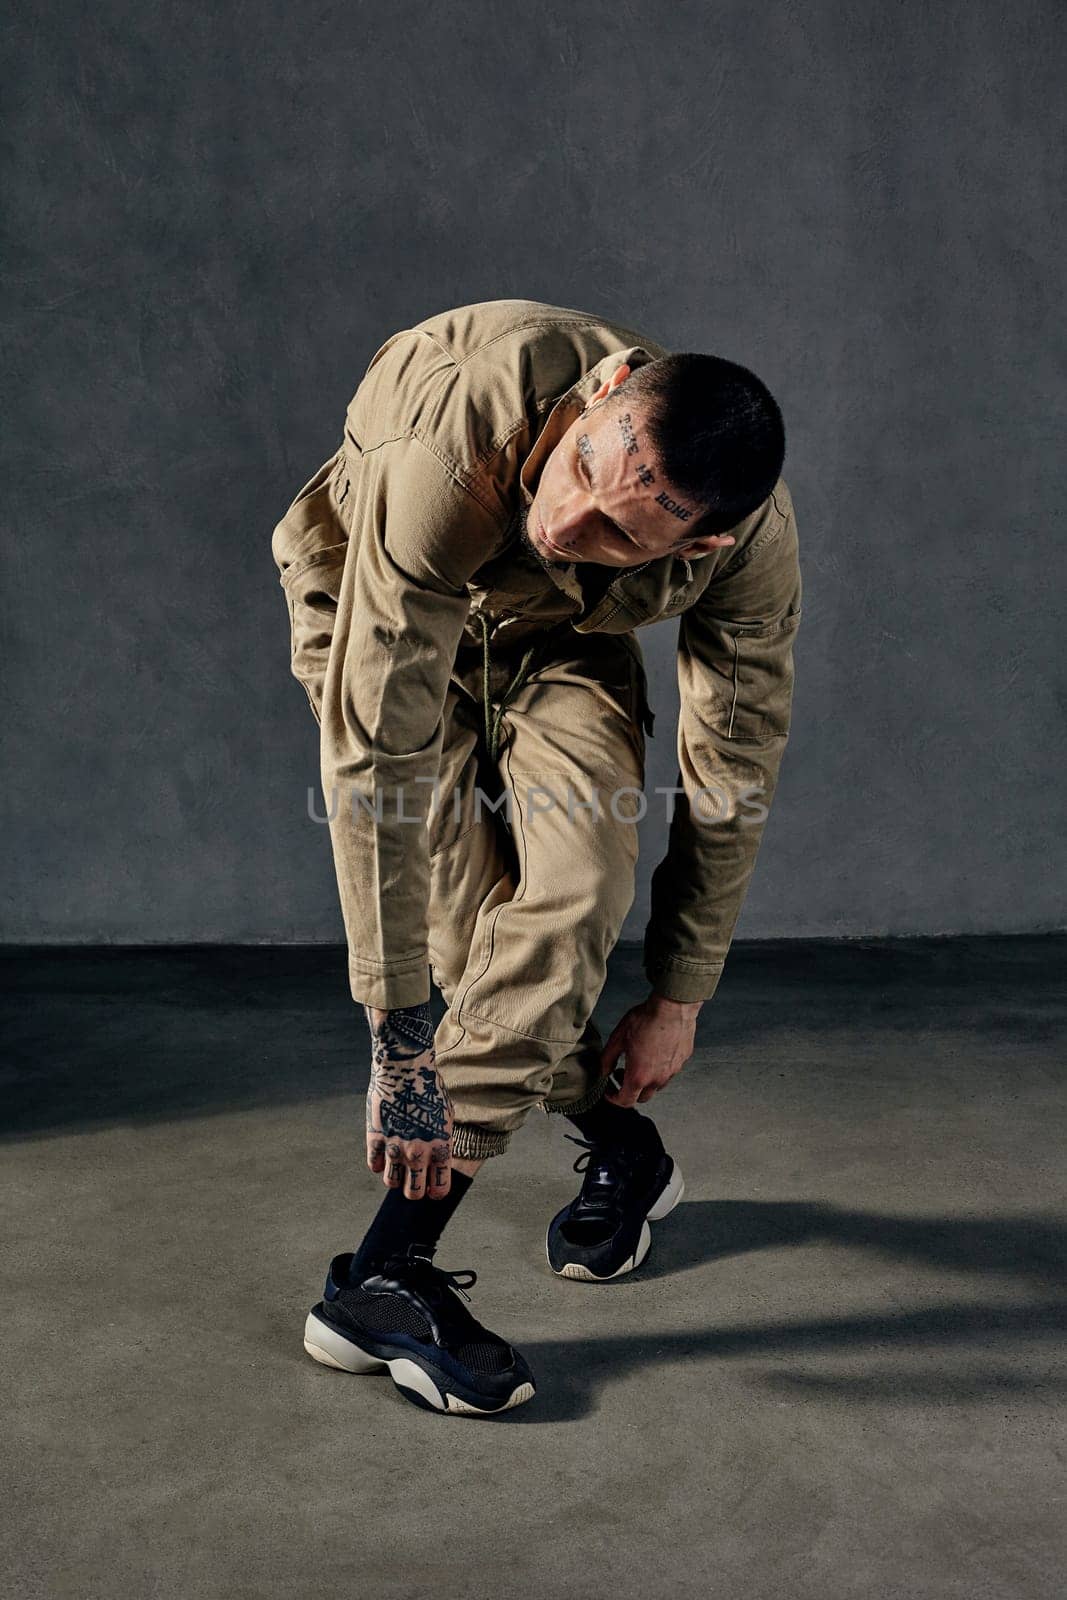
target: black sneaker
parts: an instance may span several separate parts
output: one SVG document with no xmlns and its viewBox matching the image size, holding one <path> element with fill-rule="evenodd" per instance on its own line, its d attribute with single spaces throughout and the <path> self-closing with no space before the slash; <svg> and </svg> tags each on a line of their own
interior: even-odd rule
<svg viewBox="0 0 1067 1600">
<path fill-rule="evenodd" d="M 684 1193 L 684 1182 L 678 1164 L 666 1152 L 653 1124 L 640 1143 L 625 1145 L 596 1144 L 573 1136 L 565 1136 L 585 1148 L 574 1164 L 574 1170 L 586 1172 L 580 1194 L 554 1217 L 547 1231 L 546 1247 L 549 1264 L 557 1275 L 573 1279 L 600 1281 L 619 1277 L 637 1268 L 647 1254 L 652 1240 L 649 1222 L 662 1219 L 679 1203 Z"/>
<path fill-rule="evenodd" d="M 334 1257 L 328 1273 L 323 1300 L 310 1311 L 305 1324 L 304 1347 L 312 1357 L 324 1365 L 355 1373 L 388 1372 L 404 1398 L 426 1410 L 479 1415 L 506 1411 L 534 1397 L 533 1375 L 520 1352 L 479 1323 L 456 1298 L 478 1278 L 471 1268 L 455 1274 L 434 1265 L 424 1246 L 411 1245 L 366 1277 L 351 1279 L 352 1251 Z"/>
</svg>

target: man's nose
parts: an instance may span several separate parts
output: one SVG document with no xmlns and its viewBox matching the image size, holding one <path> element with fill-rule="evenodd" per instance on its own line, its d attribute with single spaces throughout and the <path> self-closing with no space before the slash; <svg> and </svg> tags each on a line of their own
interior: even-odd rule
<svg viewBox="0 0 1067 1600">
<path fill-rule="evenodd" d="M 554 543 L 563 548 L 569 548 L 577 544 L 586 530 L 589 519 L 587 511 L 580 506 L 561 506 L 549 532 Z"/>
</svg>

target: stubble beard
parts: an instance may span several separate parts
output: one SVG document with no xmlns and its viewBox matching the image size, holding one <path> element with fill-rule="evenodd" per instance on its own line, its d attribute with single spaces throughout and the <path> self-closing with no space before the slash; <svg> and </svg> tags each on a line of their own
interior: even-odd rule
<svg viewBox="0 0 1067 1600">
<path fill-rule="evenodd" d="M 520 544 L 536 561 L 544 570 L 562 569 L 575 563 L 561 559 L 553 560 L 542 553 L 534 541 L 529 528 L 530 507 L 524 503 L 520 510 Z"/>
</svg>

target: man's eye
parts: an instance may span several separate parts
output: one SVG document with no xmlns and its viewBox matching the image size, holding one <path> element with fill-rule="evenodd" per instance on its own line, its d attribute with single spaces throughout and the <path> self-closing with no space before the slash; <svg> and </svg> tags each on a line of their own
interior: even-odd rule
<svg viewBox="0 0 1067 1600">
<path fill-rule="evenodd" d="M 641 548 L 637 540 L 625 532 L 605 516 L 604 520 L 610 532 L 629 547 Z M 576 461 L 578 473 L 588 489 L 591 489 L 591 472 L 587 461 L 580 451 L 576 449 Z"/>
<path fill-rule="evenodd" d="M 637 541 L 619 527 L 609 520 L 608 524 L 610 531 L 614 534 L 616 538 L 629 547 L 637 547 Z"/>
</svg>

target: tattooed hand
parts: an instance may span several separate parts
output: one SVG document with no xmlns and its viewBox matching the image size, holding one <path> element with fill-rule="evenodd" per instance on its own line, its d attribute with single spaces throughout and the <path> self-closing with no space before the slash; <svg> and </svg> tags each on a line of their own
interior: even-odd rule
<svg viewBox="0 0 1067 1600">
<path fill-rule="evenodd" d="M 444 1197 L 450 1190 L 450 1154 L 454 1107 L 436 1068 L 433 1026 L 428 1002 L 417 1006 L 387 1010 L 364 1007 L 372 1037 L 372 1070 L 366 1101 L 367 1162 L 372 1171 L 383 1173 L 385 1186 L 402 1189 L 409 1199 Z"/>
</svg>

